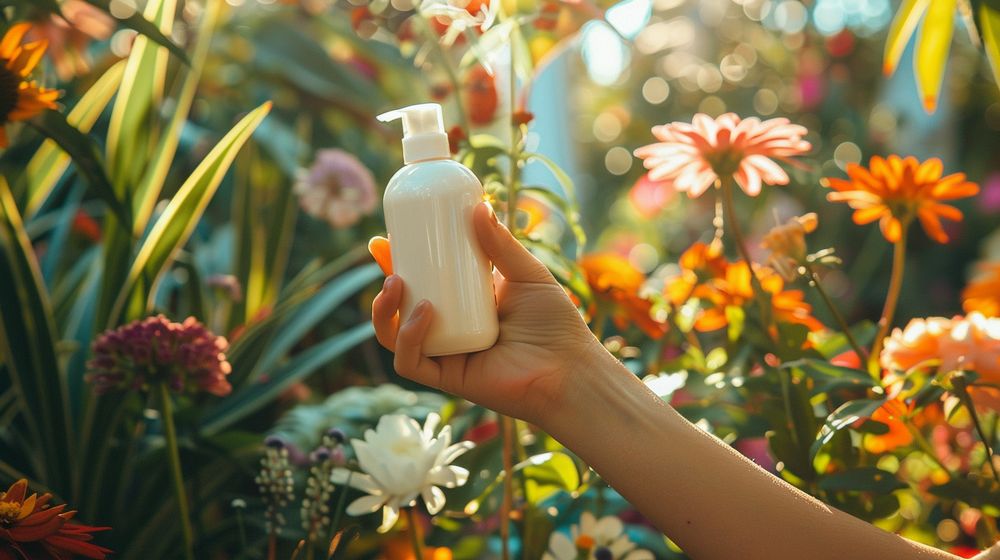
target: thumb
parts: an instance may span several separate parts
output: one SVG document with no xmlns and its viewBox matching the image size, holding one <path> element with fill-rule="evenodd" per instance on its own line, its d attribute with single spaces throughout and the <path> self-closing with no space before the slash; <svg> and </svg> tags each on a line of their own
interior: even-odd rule
<svg viewBox="0 0 1000 560">
<path fill-rule="evenodd" d="M 481 247 L 499 271 L 508 281 L 520 282 L 555 283 L 555 279 L 546 267 L 523 246 L 498 220 L 490 205 L 484 202 L 474 209 L 474 224 Z"/>
<path fill-rule="evenodd" d="M 393 274 L 393 266 L 389 240 L 380 236 L 376 236 L 371 238 L 368 244 L 368 250 L 385 275 L 388 276 Z"/>
</svg>

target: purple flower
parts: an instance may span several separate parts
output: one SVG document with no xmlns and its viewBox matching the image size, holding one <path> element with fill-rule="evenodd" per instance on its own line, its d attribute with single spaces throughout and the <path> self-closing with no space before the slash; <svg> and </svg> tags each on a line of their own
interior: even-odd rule
<svg viewBox="0 0 1000 560">
<path fill-rule="evenodd" d="M 165 383 L 172 391 L 194 393 L 204 391 L 220 397 L 231 393 L 231 386 L 225 377 L 232 371 L 224 352 L 229 347 L 226 339 L 211 332 L 193 317 L 189 317 L 182 323 L 170 322 L 163 314 L 130 323 L 100 335 L 93 345 L 93 357 L 88 363 L 87 381 L 93 384 L 96 392 L 102 394 L 115 390 L 145 390 L 155 383 Z"/>
<path fill-rule="evenodd" d="M 294 187 L 295 192 L 299 197 L 300 205 L 305 212 L 319 219 L 325 220 L 335 229 L 344 229 L 357 223 L 361 217 L 372 213 L 377 205 L 376 189 L 373 175 L 355 156 L 338 149 L 325 149 L 318 152 L 311 168 L 302 171 Z"/>
</svg>

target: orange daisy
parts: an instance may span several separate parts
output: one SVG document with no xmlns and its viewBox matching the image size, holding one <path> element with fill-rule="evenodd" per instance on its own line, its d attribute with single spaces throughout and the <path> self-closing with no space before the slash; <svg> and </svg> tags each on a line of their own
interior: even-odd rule
<svg viewBox="0 0 1000 560">
<path fill-rule="evenodd" d="M 728 264 L 724 276 L 712 280 L 694 290 L 694 296 L 712 303 L 711 307 L 702 311 L 695 323 L 695 329 L 704 332 L 715 330 L 725 327 L 728 323 L 726 312 L 727 307 L 742 307 L 754 298 L 751 270 L 745 261 Z M 773 317 L 780 322 L 805 325 L 812 331 L 823 330 L 823 325 L 812 314 L 812 306 L 805 301 L 803 292 L 799 290 L 784 290 L 784 280 L 772 268 L 754 266 L 762 289 L 770 295 Z"/>
<path fill-rule="evenodd" d="M 94 527 L 73 522 L 76 511 L 65 511 L 65 505 L 50 506 L 51 494 L 28 494 L 28 484 L 24 478 L 9 487 L 6 492 L 0 491 L 0 559 L 29 558 L 41 560 L 58 560 L 80 556 L 92 559 L 103 559 L 113 551 L 92 543 L 92 533 L 109 529 L 108 527 Z"/>
<path fill-rule="evenodd" d="M 595 296 L 614 307 L 613 321 L 621 328 L 632 322 L 652 338 L 659 338 L 665 331 L 665 325 L 651 317 L 652 302 L 638 295 L 646 279 L 645 275 L 633 266 L 626 258 L 614 253 L 605 252 L 586 255 L 580 261 L 581 268 Z"/>
<path fill-rule="evenodd" d="M 729 264 L 722 252 L 722 243 L 717 238 L 710 244 L 696 242 L 683 253 L 678 261 L 681 271 L 679 275 L 666 283 L 665 294 L 673 306 L 681 306 L 692 296 L 697 286 L 706 281 L 711 279 L 724 277 Z"/>
<path fill-rule="evenodd" d="M 47 42 L 42 40 L 21 44 L 25 34 L 32 28 L 29 23 L 21 23 L 10 27 L 0 42 L 0 149 L 8 146 L 8 140 L 4 126 L 9 123 L 28 119 L 40 114 L 44 109 L 56 109 L 55 102 L 59 95 L 58 91 L 44 88 L 27 79 L 43 56 L 47 47 Z"/>
<path fill-rule="evenodd" d="M 963 308 L 968 314 L 977 311 L 987 317 L 1000 317 L 1000 261 L 980 265 L 980 269 L 983 273 L 968 284 L 962 293 Z"/>
<path fill-rule="evenodd" d="M 836 191 L 827 195 L 828 201 L 845 202 L 855 210 L 853 219 L 856 224 L 863 225 L 878 221 L 881 231 L 888 241 L 895 243 L 902 237 L 905 228 L 914 218 L 918 219 L 929 236 L 939 243 L 947 243 L 948 237 L 941 224 L 941 218 L 953 221 L 962 221 L 963 215 L 957 208 L 940 202 L 969 197 L 978 193 L 979 186 L 966 180 L 965 173 L 956 173 L 943 177 L 943 163 L 936 157 L 920 163 L 916 158 L 892 155 L 887 158 L 876 156 L 872 157 L 868 168 L 855 164 L 847 164 L 849 179 L 825 178 L 823 184 Z"/>
<path fill-rule="evenodd" d="M 900 447 L 908 445 L 913 441 L 912 435 L 905 423 L 912 407 L 908 406 L 905 402 L 899 399 L 892 399 L 887 401 L 871 415 L 871 419 L 885 424 L 888 428 L 888 432 L 881 434 L 867 434 L 864 439 L 864 446 L 869 452 L 877 454 L 888 452 Z"/>
</svg>

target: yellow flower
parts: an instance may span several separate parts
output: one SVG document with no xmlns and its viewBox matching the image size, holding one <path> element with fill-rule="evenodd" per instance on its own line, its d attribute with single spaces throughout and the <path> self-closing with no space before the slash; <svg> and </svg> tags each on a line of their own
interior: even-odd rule
<svg viewBox="0 0 1000 560">
<path fill-rule="evenodd" d="M 885 238 L 894 243 L 900 240 L 904 229 L 914 218 L 918 219 L 929 236 L 940 244 L 949 240 L 941 224 L 941 218 L 956 221 L 962 220 L 963 214 L 957 208 L 940 202 L 973 196 L 979 192 L 979 186 L 967 180 L 964 173 L 957 173 L 942 177 L 943 165 L 940 159 L 932 158 L 921 163 L 915 158 L 892 155 L 887 158 L 876 156 L 872 157 L 868 168 L 855 164 L 847 165 L 848 180 L 833 178 L 824 178 L 824 184 L 835 191 L 828 194 L 828 201 L 845 202 L 855 210 L 853 219 L 856 224 L 863 225 L 877 221 Z"/>
<path fill-rule="evenodd" d="M 55 109 L 59 91 L 44 88 L 27 79 L 44 54 L 48 43 L 44 40 L 21 44 L 24 35 L 32 28 L 29 23 L 20 23 L 11 27 L 0 41 L 0 148 L 7 147 L 8 141 L 4 126 L 12 122 L 25 120 L 34 117 L 46 109 Z"/>
<path fill-rule="evenodd" d="M 614 322 L 620 328 L 624 328 L 630 321 L 652 338 L 660 338 L 665 331 L 665 325 L 651 317 L 652 302 L 640 296 L 639 293 L 646 279 L 645 275 L 633 266 L 626 258 L 614 253 L 607 252 L 584 255 L 580 262 L 581 268 L 590 286 L 597 298 L 611 304 L 614 309 Z"/>
<path fill-rule="evenodd" d="M 767 249 L 771 252 L 769 264 L 787 281 L 792 282 L 798 277 L 797 269 L 805 261 L 807 252 L 805 240 L 805 235 L 814 231 L 819 223 L 816 213 L 809 213 L 802 216 L 794 217 L 785 223 L 774 227 L 765 235 L 761 244 L 763 248 Z"/>
</svg>

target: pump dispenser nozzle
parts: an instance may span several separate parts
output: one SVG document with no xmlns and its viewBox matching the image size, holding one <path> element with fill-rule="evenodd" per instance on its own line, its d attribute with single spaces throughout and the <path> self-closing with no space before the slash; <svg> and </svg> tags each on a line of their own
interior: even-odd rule
<svg viewBox="0 0 1000 560">
<path fill-rule="evenodd" d="M 403 122 L 403 159 L 406 164 L 433 159 L 441 159 L 450 157 L 450 152 L 447 135 L 444 128 L 441 105 L 434 103 L 424 103 L 410 106 L 386 112 L 376 117 L 380 122 L 389 122 L 401 118 Z"/>
</svg>

